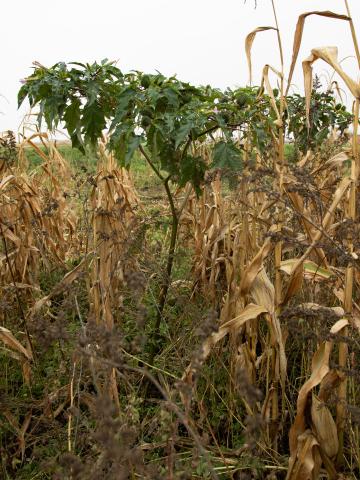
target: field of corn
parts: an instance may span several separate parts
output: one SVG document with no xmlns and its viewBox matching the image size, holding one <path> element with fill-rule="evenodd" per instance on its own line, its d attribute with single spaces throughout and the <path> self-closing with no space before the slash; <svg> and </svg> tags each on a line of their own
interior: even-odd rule
<svg viewBox="0 0 360 480">
<path fill-rule="evenodd" d="M 308 12 L 300 16 L 295 32 L 290 73 L 284 72 L 282 44 L 274 7 L 274 26 L 260 27 L 248 35 L 245 46 L 251 80 L 251 48 L 257 34 L 272 29 L 279 48 L 280 67 L 265 65 L 260 86 L 221 91 L 207 87 L 194 87 L 177 79 L 137 72 L 122 74 L 113 63 L 44 66 L 37 64 L 19 92 L 19 104 L 27 98 L 36 117 L 16 135 L 8 131 L 0 136 L 0 479 L 120 479 L 214 479 L 355 480 L 360 478 L 360 286 L 359 159 L 358 132 L 360 84 L 343 70 L 335 47 L 314 48 L 303 62 L 306 96 L 289 93 L 307 16 L 322 16 L 324 22 L 343 21 L 349 24 L 360 69 L 360 54 L 347 0 L 344 13 Z M 321 60 L 338 73 L 339 81 L 322 87 L 312 71 L 314 61 Z M 352 113 L 347 112 L 340 99 L 344 84 L 354 97 Z M 65 128 L 72 141 L 58 141 L 57 127 Z"/>
</svg>

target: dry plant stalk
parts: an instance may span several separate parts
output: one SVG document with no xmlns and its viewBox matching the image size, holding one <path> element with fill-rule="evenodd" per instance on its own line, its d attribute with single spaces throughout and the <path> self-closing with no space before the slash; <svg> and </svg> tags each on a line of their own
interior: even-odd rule
<svg viewBox="0 0 360 480">
<path fill-rule="evenodd" d="M 91 194 L 93 235 L 93 248 L 95 255 L 92 262 L 91 277 L 91 285 L 89 293 L 90 307 L 90 318 L 94 318 L 97 325 L 101 325 L 108 330 L 112 330 L 116 321 L 114 317 L 115 312 L 119 312 L 122 305 L 122 298 L 119 294 L 124 278 L 124 273 L 129 266 L 126 259 L 126 246 L 135 218 L 133 209 L 139 201 L 127 171 L 117 166 L 113 155 L 106 151 L 106 146 L 103 142 L 99 147 L 100 160 L 98 164 L 98 171 L 94 181 L 94 186 Z M 115 369 L 113 367 L 109 380 L 111 398 L 115 401 L 118 411 L 120 411 L 120 405 L 117 386 Z M 132 270 L 136 267 L 131 265 Z"/>
<path fill-rule="evenodd" d="M 93 246 L 97 253 L 93 262 L 91 295 L 92 301 L 92 312 L 98 324 L 103 324 L 106 328 L 110 329 L 114 326 L 113 309 L 121 307 L 121 299 L 116 295 L 123 282 L 123 275 L 126 268 L 124 254 L 126 244 L 134 219 L 134 208 L 138 201 L 137 195 L 131 182 L 128 172 L 124 169 L 118 168 L 112 155 L 107 153 L 103 143 L 100 147 L 100 160 L 98 166 L 98 172 L 94 180 L 94 185 L 91 196 L 93 215 Z"/>
<path fill-rule="evenodd" d="M 341 466 L 344 461 L 344 432 L 346 417 L 347 391 L 347 384 L 346 375 L 341 379 L 338 389 L 337 417 L 336 426 L 329 411 L 323 418 L 322 434 L 316 429 L 315 436 L 310 436 L 305 444 L 301 443 L 303 432 L 296 431 L 297 423 L 303 412 L 301 393 L 299 393 L 297 417 L 293 426 L 290 444 L 291 451 L 290 466 L 287 478 L 292 480 L 302 478 L 317 479 L 322 462 L 329 473 L 330 478 L 335 478 L 336 472 L 334 461 L 336 456 L 336 465 Z M 350 176 L 343 179 L 334 197 L 332 205 L 324 218 L 323 229 L 327 230 L 336 207 L 348 190 L 348 195 L 345 203 L 346 219 L 351 222 L 356 222 L 356 195 L 359 170 L 359 156 L 357 140 L 359 109 L 360 85 L 347 75 L 338 62 L 336 47 L 324 47 L 311 50 L 311 55 L 303 62 L 306 102 L 307 123 L 309 128 L 310 99 L 312 86 L 312 65 L 317 59 L 321 59 L 335 69 L 355 98 L 351 168 Z M 300 46 L 305 19 L 308 15 L 315 14 L 349 21 L 357 55 L 359 61 L 358 47 L 351 17 L 325 12 L 310 12 L 300 16 L 295 36 L 293 58 L 289 79 L 289 85 L 295 65 Z M 345 273 L 343 302 L 346 315 L 351 318 L 353 311 L 353 288 L 354 268 L 351 262 L 347 267 Z M 296 277 L 299 268 L 303 269 L 303 262 L 322 235 L 321 230 L 315 236 L 311 245 L 299 261 L 295 263 L 292 272 L 292 278 Z M 348 346 L 346 342 L 341 342 L 339 346 L 339 368 L 346 369 L 348 358 Z M 350 236 L 347 241 L 348 254 L 353 255 L 353 240 Z M 344 335 L 347 336 L 348 319 L 338 321 L 344 331 Z M 325 359 L 324 367 L 326 370 L 330 352 Z M 301 421 L 304 426 L 306 422 L 301 417 Z M 313 406 L 317 401 L 313 399 Z M 349 9 L 345 0 L 348 13 Z M 336 330 L 336 325 L 331 331 Z M 316 411 L 314 407 L 312 414 Z M 315 365 L 313 364 L 313 374 Z"/>
<path fill-rule="evenodd" d="M 219 222 L 218 211 L 207 200 L 206 191 L 202 203 L 192 200 L 191 218 L 196 218 L 196 210 L 204 212 L 193 223 L 195 230 L 196 259 L 195 275 L 214 299 L 214 284 L 208 280 L 219 277 L 219 263 L 225 263 L 227 273 L 222 289 L 224 294 L 220 316 L 220 328 L 203 343 L 201 362 L 205 362 L 209 355 L 221 345 L 228 334 L 231 338 L 229 344 L 239 365 L 246 370 L 248 379 L 254 384 L 258 382 L 264 365 L 267 376 L 265 399 L 260 410 L 264 420 L 275 422 L 279 417 L 277 393 L 277 381 L 283 392 L 281 414 L 285 412 L 286 368 L 285 340 L 287 335 L 277 318 L 281 310 L 312 282 L 320 285 L 331 284 L 339 270 L 336 266 L 336 259 L 319 245 L 321 241 L 330 241 L 342 221 L 356 222 L 356 195 L 359 166 L 356 136 L 359 103 L 356 99 L 351 174 L 344 176 L 344 163 L 350 158 L 343 152 L 329 158 L 324 167 L 320 160 L 311 156 L 310 152 L 298 162 L 298 168 L 309 167 L 316 180 L 325 216 L 320 212 L 316 200 L 301 194 L 301 184 L 285 167 L 282 122 L 286 93 L 283 84 L 283 73 L 266 64 L 263 72 L 262 83 L 275 112 L 279 129 L 279 137 L 274 141 L 277 155 L 274 167 L 278 181 L 273 185 L 280 195 L 277 200 L 281 213 L 278 223 L 272 225 L 270 232 L 278 234 L 293 214 L 304 232 L 297 237 L 306 245 L 301 256 L 282 260 L 282 242 L 271 243 L 270 236 L 264 240 L 264 214 L 272 203 L 268 198 L 253 198 L 247 189 L 241 190 L 240 202 L 247 205 L 247 211 L 229 218 L 225 204 L 223 209 L 225 220 Z M 321 465 L 325 466 L 330 478 L 334 478 L 343 453 L 343 436 L 347 397 L 346 376 L 332 370 L 321 384 L 320 393 L 312 392 L 311 425 L 305 423 L 305 400 L 312 389 L 300 391 L 297 416 L 294 425 L 301 420 L 303 426 L 301 430 L 292 429 L 289 479 L 318 478 Z M 312 55 L 304 64 L 307 110 L 312 87 L 311 65 L 318 57 L 327 61 L 341 76 L 356 98 L 360 97 L 358 84 L 345 74 L 337 61 L 335 48 L 313 49 Z M 342 297 L 344 308 L 334 307 L 332 315 L 352 316 L 354 267 L 351 263 L 342 273 L 336 284 L 345 286 Z M 306 17 L 313 14 L 352 22 L 349 16 L 335 14 L 331 12 L 310 12 L 300 16 L 294 40 L 293 61 L 289 77 L 289 88 L 300 46 L 302 33 Z M 258 356 L 253 347 L 261 336 L 258 329 L 263 319 L 268 323 L 271 349 Z M 321 403 L 328 399 L 321 392 L 330 386 L 338 389 L 340 401 L 337 407 L 337 422 L 335 423 L 329 409 Z M 276 102 L 269 79 L 269 70 L 276 74 L 282 83 L 280 108 Z M 250 33 L 246 41 L 246 49 L 251 77 L 251 46 L 257 33 L 274 27 L 262 27 Z M 339 367 L 346 369 L 348 360 L 347 342 L 339 342 Z M 183 380 L 195 387 L 197 367 L 191 363 L 184 373 Z M 275 287 L 268 278 L 265 266 L 274 248 Z M 348 320 L 342 318 L 330 331 L 347 336 Z M 276 446 L 276 436 L 268 430 L 265 444 Z M 283 289 L 280 270 L 291 276 Z M 244 399 L 244 406 L 249 414 L 254 415 L 258 407 L 253 410 Z M 325 371 L 330 354 L 330 343 L 325 342 L 328 357 L 324 364 Z M 353 244 L 350 237 L 346 246 L 349 253 L 353 252 Z M 327 307 L 314 304 L 311 308 L 314 312 Z M 227 245 L 227 250 L 221 250 L 219 240 Z M 233 234 L 213 232 L 226 232 L 226 224 Z M 317 369 L 317 359 L 315 355 L 313 369 Z M 291 201 L 285 209 L 285 197 Z M 293 248 L 286 246 L 286 253 L 292 252 Z M 260 169 L 262 160 L 260 155 L 257 164 Z M 246 342 L 239 341 L 243 336 L 245 331 Z M 235 252 L 240 249 L 240 255 L 236 257 Z M 235 265 L 234 258 L 241 258 Z M 254 245 L 263 245 L 256 250 Z M 209 242 L 210 237 L 217 241 Z"/>
</svg>

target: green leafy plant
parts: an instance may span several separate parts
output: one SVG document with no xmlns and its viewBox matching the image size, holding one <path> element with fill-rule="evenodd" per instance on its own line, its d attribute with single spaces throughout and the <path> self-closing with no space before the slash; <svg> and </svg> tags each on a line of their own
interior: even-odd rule
<svg viewBox="0 0 360 480">
<path fill-rule="evenodd" d="M 34 73 L 27 78 L 18 95 L 19 106 L 27 96 L 31 107 L 39 105 L 38 124 L 45 120 L 48 128 L 53 130 L 62 124 L 70 136 L 73 146 L 83 150 L 88 145 L 94 148 L 106 129 L 109 134 L 108 147 L 113 150 L 121 165 L 129 169 L 135 151 L 139 150 L 162 183 L 167 196 L 172 218 L 171 234 L 163 284 L 160 289 L 154 333 L 158 332 L 170 284 L 177 239 L 179 219 L 183 205 L 177 208 L 172 185 L 185 186 L 189 181 L 198 195 L 207 168 L 216 167 L 241 169 L 242 153 L 233 134 L 249 121 L 249 106 L 256 100 L 253 92 L 244 92 L 243 97 L 238 93 L 225 92 L 209 87 L 196 87 L 172 77 L 167 78 L 160 74 L 146 74 L 136 71 L 124 74 L 111 62 L 104 60 L 99 64 L 95 63 L 91 65 L 74 62 L 70 64 L 58 63 L 48 69 L 36 63 Z M 210 139 L 214 140 L 212 165 L 207 165 L 203 159 L 195 153 L 197 144 Z M 212 136 L 219 131 L 217 139 Z"/>
<path fill-rule="evenodd" d="M 167 78 L 160 73 L 150 74 L 134 71 L 125 74 L 113 63 L 105 59 L 101 63 L 86 64 L 75 62 L 68 64 L 58 63 L 49 69 L 36 63 L 34 73 L 26 79 L 18 94 L 19 106 L 27 96 L 31 107 L 39 106 L 38 123 L 45 121 L 49 129 L 54 130 L 61 125 L 66 129 L 74 146 L 83 151 L 87 145 L 95 150 L 98 141 L 107 130 L 109 139 L 108 148 L 112 150 L 123 167 L 130 168 L 135 151 L 139 151 L 161 182 L 166 193 L 172 220 L 170 240 L 163 281 L 160 288 L 154 332 L 158 334 L 170 284 L 177 242 L 179 219 L 187 198 L 178 206 L 174 194 L 174 186 L 184 187 L 189 182 L 199 196 L 206 169 L 216 168 L 242 171 L 244 144 L 249 143 L 265 157 L 270 157 L 274 145 L 273 137 L 276 130 L 276 115 L 269 99 L 262 88 L 250 87 L 222 91 L 208 86 L 197 87 L 181 81 L 174 76 Z M 293 136 L 300 151 L 317 147 L 336 124 L 342 132 L 348 125 L 352 116 L 342 107 L 337 105 L 331 92 L 319 93 L 317 85 L 312 100 L 310 131 L 306 127 L 304 98 L 298 95 L 287 98 L 288 110 L 288 134 Z M 197 147 L 204 141 L 212 147 L 212 161 L 207 163 L 197 152 Z M 273 91 L 278 103 L 279 92 Z"/>
<path fill-rule="evenodd" d="M 302 153 L 306 153 L 309 149 L 315 150 L 319 148 L 330 133 L 333 128 L 337 128 L 341 137 L 352 122 L 353 116 L 346 109 L 345 105 L 337 102 L 332 90 L 322 91 L 318 78 L 315 78 L 313 85 L 313 91 L 311 96 L 310 113 L 309 119 L 311 128 L 307 128 L 306 121 L 306 116 L 305 97 L 297 94 L 287 97 L 288 113 L 288 135 L 294 139 L 295 148 Z"/>
</svg>

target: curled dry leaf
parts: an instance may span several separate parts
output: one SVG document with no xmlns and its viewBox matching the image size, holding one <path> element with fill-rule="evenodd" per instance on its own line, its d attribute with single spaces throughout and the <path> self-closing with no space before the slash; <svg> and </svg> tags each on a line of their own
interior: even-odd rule
<svg viewBox="0 0 360 480">
<path fill-rule="evenodd" d="M 257 318 L 260 314 L 268 312 L 265 307 L 250 303 L 244 309 L 239 315 L 220 326 L 219 330 L 211 334 L 205 341 L 202 346 L 201 360 L 205 361 L 214 346 L 221 340 L 232 330 L 241 328 L 247 321 Z M 193 363 L 191 362 L 186 369 L 182 377 L 182 380 L 192 384 Z"/>
<path fill-rule="evenodd" d="M 245 40 L 245 50 L 248 64 L 249 72 L 249 82 L 251 85 L 252 81 L 252 69 L 251 52 L 252 46 L 257 33 L 264 31 L 273 30 L 277 31 L 278 30 L 274 27 L 268 26 L 262 26 L 264 27 L 259 27 L 254 30 L 248 34 Z"/>
<path fill-rule="evenodd" d="M 270 98 L 270 102 L 273 109 L 276 115 L 277 119 L 275 123 L 278 127 L 282 127 L 283 123 L 281 117 L 276 101 L 272 87 L 269 80 L 269 70 L 270 70 L 274 73 L 281 79 L 283 78 L 283 77 L 282 73 L 278 71 L 271 66 L 267 64 L 266 64 L 263 69 L 261 85 L 262 87 L 265 85 L 266 90 Z"/>
<path fill-rule="evenodd" d="M 311 55 L 303 61 L 304 85 L 305 89 L 306 105 L 306 116 L 308 129 L 310 126 L 310 104 L 313 80 L 312 69 L 312 65 L 316 60 L 321 59 L 333 68 L 337 72 L 349 89 L 355 98 L 360 99 L 360 88 L 359 84 L 346 74 L 342 68 L 338 60 L 338 51 L 337 47 L 324 47 L 322 48 L 316 48 L 311 50 Z"/>
<path fill-rule="evenodd" d="M 339 385 L 344 378 L 345 374 L 339 371 L 335 370 L 331 370 L 324 378 L 321 383 L 319 392 L 318 397 L 320 401 L 325 403 L 329 398 L 330 396 L 335 390 Z"/>
<path fill-rule="evenodd" d="M 304 263 L 301 263 L 297 265 L 295 270 L 291 272 L 290 277 L 290 278 L 286 291 L 283 298 L 281 302 L 281 305 L 285 305 L 289 300 L 294 295 L 299 292 L 302 286 L 304 275 Z M 293 264 L 296 264 L 296 260 L 295 263 Z"/>
<path fill-rule="evenodd" d="M 308 16 L 314 15 L 343 20 L 348 21 L 351 19 L 347 16 L 339 14 L 329 11 L 311 11 L 303 13 L 299 16 L 294 36 L 293 47 L 293 51 L 292 58 L 288 80 L 287 92 L 285 93 L 287 94 L 290 87 L 292 78 L 299 52 L 301 44 L 304 27 L 305 21 Z"/>
<path fill-rule="evenodd" d="M 325 165 L 332 166 L 338 166 L 343 164 L 344 162 L 349 160 L 349 156 L 343 151 L 335 155 L 329 159 L 325 162 Z"/>
<path fill-rule="evenodd" d="M 289 437 L 290 445 L 291 460 L 294 461 L 298 447 L 298 438 L 306 431 L 306 424 L 305 411 L 309 394 L 314 387 L 318 386 L 329 370 L 329 358 L 331 350 L 331 342 L 323 342 L 313 357 L 312 364 L 312 373 L 310 377 L 300 389 L 297 402 L 297 412 L 294 423 L 291 428 Z"/>
<path fill-rule="evenodd" d="M 260 249 L 256 255 L 247 267 L 244 272 L 240 284 L 240 295 L 244 296 L 248 294 L 253 283 L 256 277 L 263 266 L 263 262 L 268 255 L 271 251 L 273 247 L 270 237 L 267 237 L 265 241 Z M 275 225 L 270 228 L 270 232 L 275 232 L 277 228 Z"/>
<path fill-rule="evenodd" d="M 279 319 L 276 312 L 275 297 L 275 289 L 266 272 L 265 268 L 262 267 L 252 284 L 250 294 L 257 304 L 261 305 L 267 309 L 270 314 L 265 316 L 265 317 L 269 324 L 274 338 L 276 342 L 276 348 L 278 357 L 279 372 L 283 394 L 285 391 L 285 387 L 287 363 L 284 338 Z"/>
<path fill-rule="evenodd" d="M 303 263 L 303 275 L 305 279 L 316 281 L 327 280 L 333 275 L 331 271 L 320 266 L 312 261 L 308 260 Z M 293 266 L 297 260 L 295 259 L 289 259 L 281 262 L 280 269 L 289 275 L 291 275 Z"/>
<path fill-rule="evenodd" d="M 331 334 L 335 335 L 339 333 L 342 329 L 349 325 L 349 321 L 346 319 L 340 319 L 333 325 L 330 331 Z"/>
<path fill-rule="evenodd" d="M 311 414 L 311 418 L 315 434 L 319 444 L 329 458 L 333 458 L 337 454 L 339 446 L 336 424 L 329 410 L 319 399 L 314 393 L 312 397 Z"/>
<path fill-rule="evenodd" d="M 247 321 L 258 317 L 260 314 L 268 312 L 267 308 L 262 305 L 257 305 L 250 302 L 244 309 L 241 314 L 230 320 L 224 323 L 220 328 L 220 330 L 227 329 L 235 328 L 239 328 Z"/>
<path fill-rule="evenodd" d="M 48 295 L 38 300 L 29 311 L 27 316 L 31 318 L 34 315 L 50 301 L 54 296 L 59 294 L 78 278 L 82 271 L 87 261 L 86 256 L 75 268 L 66 274 L 63 278 L 53 289 Z"/>
<path fill-rule="evenodd" d="M 275 291 L 274 286 L 270 280 L 268 276 L 264 267 L 262 266 L 251 286 L 250 293 L 255 302 L 265 308 L 270 314 L 274 314 L 275 310 Z"/>
<path fill-rule="evenodd" d="M 27 350 L 14 336 L 11 332 L 11 331 L 5 328 L 0 326 L 0 338 L 7 346 L 23 355 L 26 359 L 31 361 L 33 359 L 31 351 Z"/>
<path fill-rule="evenodd" d="M 0 185 L 0 190 L 3 190 L 9 182 L 10 182 L 15 179 L 15 176 L 13 175 L 8 175 L 1 180 Z"/>
<path fill-rule="evenodd" d="M 318 477 L 299 477 L 297 473 L 302 467 L 300 460 L 300 452 L 304 447 L 302 440 L 302 436 L 308 431 L 307 418 L 306 412 L 308 403 L 308 396 L 313 389 L 324 381 L 328 385 L 329 381 L 333 381 L 329 375 L 329 362 L 332 345 L 332 341 L 327 341 L 322 343 L 315 354 L 312 361 L 312 372 L 310 377 L 300 389 L 297 402 L 297 413 L 289 434 L 290 452 L 289 467 L 287 480 L 299 480 L 302 478 L 312 478 L 316 479 Z M 328 458 L 337 448 L 337 444 L 329 445 L 334 433 L 333 427 L 329 426 L 329 431 L 326 431 L 323 424 L 325 416 L 329 422 L 327 413 L 324 413 L 324 418 L 318 416 L 315 410 L 315 423 L 313 423 L 315 433 L 321 432 L 318 439 L 325 438 L 325 449 L 322 443 L 316 442 L 323 450 Z M 332 334 L 336 334 L 349 324 L 347 319 L 339 319 L 333 326 L 330 331 Z M 303 456 L 302 461 L 309 462 L 308 458 Z M 324 395 L 325 383 L 321 394 Z M 311 459 L 316 463 L 316 458 Z"/>
<path fill-rule="evenodd" d="M 15 337 L 9 330 L 4 327 L 0 327 L 0 340 L 12 350 L 7 350 L 9 355 L 17 360 L 21 365 L 24 380 L 27 385 L 30 385 L 31 373 L 31 369 L 30 362 L 33 360 L 33 356 L 31 350 L 24 347 Z"/>
<path fill-rule="evenodd" d="M 318 443 L 311 430 L 307 430 L 298 437 L 298 451 L 296 457 L 293 462 L 289 467 L 286 480 L 318 480 L 321 466 L 321 457 L 319 452 Z"/>
</svg>

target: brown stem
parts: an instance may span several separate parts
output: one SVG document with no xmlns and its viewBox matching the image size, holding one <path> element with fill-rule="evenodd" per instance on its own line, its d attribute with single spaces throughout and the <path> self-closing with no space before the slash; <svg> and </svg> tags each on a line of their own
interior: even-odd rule
<svg viewBox="0 0 360 480">
<path fill-rule="evenodd" d="M 153 335 L 154 335 L 154 345 L 150 353 L 149 363 L 152 364 L 158 349 L 157 345 L 159 338 L 159 332 L 168 293 L 171 282 L 172 271 L 173 267 L 177 240 L 179 221 L 180 214 L 186 203 L 188 195 L 187 194 L 179 212 L 177 212 L 173 196 L 170 189 L 169 184 L 172 175 L 168 175 L 165 179 L 163 176 L 154 164 L 149 156 L 141 145 L 140 145 L 139 149 L 150 166 L 155 173 L 162 182 L 164 186 L 170 207 L 172 218 L 171 235 L 167 259 L 165 274 L 162 284 L 157 304 L 157 312 L 155 320 Z M 186 144 L 184 151 L 189 147 Z"/>
<path fill-rule="evenodd" d="M 277 34 L 279 50 L 281 65 L 281 71 L 283 75 L 283 68 L 284 64 L 283 55 L 283 50 L 282 45 L 281 38 L 278 21 L 275 7 L 274 0 L 272 0 L 272 6 L 275 22 L 277 30 Z"/>
<path fill-rule="evenodd" d="M 167 259 L 167 262 L 165 274 L 158 301 L 157 312 L 154 328 L 154 339 L 155 347 L 151 353 L 149 363 L 152 363 L 157 352 L 156 344 L 159 337 L 159 331 L 168 292 L 170 286 L 176 246 L 179 221 L 179 217 L 175 207 L 174 200 L 169 185 L 170 175 L 164 180 L 164 185 L 170 206 L 172 217 L 171 235 Z"/>
</svg>

